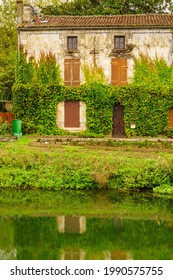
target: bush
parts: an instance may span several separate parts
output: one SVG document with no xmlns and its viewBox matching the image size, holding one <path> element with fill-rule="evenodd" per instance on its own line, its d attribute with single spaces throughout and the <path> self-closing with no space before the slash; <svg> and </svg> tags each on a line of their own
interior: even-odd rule
<svg viewBox="0 0 173 280">
<path fill-rule="evenodd" d="M 11 133 L 11 126 L 7 121 L 3 122 L 1 116 L 0 118 L 0 135 L 5 135 Z"/>
</svg>

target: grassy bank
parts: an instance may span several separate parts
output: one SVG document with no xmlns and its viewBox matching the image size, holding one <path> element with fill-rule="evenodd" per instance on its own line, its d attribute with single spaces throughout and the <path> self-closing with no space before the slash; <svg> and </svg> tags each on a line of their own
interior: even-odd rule
<svg viewBox="0 0 173 280">
<path fill-rule="evenodd" d="M 0 143 L 0 188 L 27 189 L 43 189 L 47 190 L 76 189 L 119 189 L 123 191 L 129 191 L 150 190 L 159 193 L 173 194 L 173 150 L 167 151 L 161 148 L 151 149 L 151 145 L 146 147 L 139 147 L 140 145 L 133 146 L 128 144 L 121 146 L 107 148 L 95 146 L 75 146 L 59 144 L 55 145 L 49 145 L 37 143 L 37 145 L 32 144 L 35 139 L 23 137 L 17 141 L 4 143 Z"/>
</svg>

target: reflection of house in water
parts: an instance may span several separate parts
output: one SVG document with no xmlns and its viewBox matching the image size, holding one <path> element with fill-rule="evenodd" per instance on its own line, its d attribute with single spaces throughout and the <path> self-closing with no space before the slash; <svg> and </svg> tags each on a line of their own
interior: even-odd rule
<svg viewBox="0 0 173 280">
<path fill-rule="evenodd" d="M 73 216 L 75 217 L 60 215 L 58 216 L 57 217 L 57 227 L 59 232 L 62 233 L 75 233 L 84 234 L 86 231 L 86 217 L 84 216 Z"/>
<path fill-rule="evenodd" d="M 114 228 L 116 231 L 117 232 L 119 232 L 123 230 L 123 220 L 119 218 L 115 218 L 114 216 L 113 222 Z"/>
<path fill-rule="evenodd" d="M 60 215 L 58 216 L 57 217 L 57 226 L 58 230 L 60 233 L 79 234 L 84 234 L 86 231 L 86 217 L 84 216 L 73 216 L 75 217 Z M 74 248 L 76 249 L 70 248 L 72 249 L 67 248 L 69 249 L 65 249 L 61 250 L 61 260 L 84 260 L 85 258 L 85 251 L 79 248 L 79 249 Z"/>
<path fill-rule="evenodd" d="M 132 260 L 133 258 L 131 253 L 129 252 L 118 250 L 114 250 L 112 251 L 105 251 L 104 258 L 106 260 Z"/>
<path fill-rule="evenodd" d="M 64 249 L 66 250 L 62 250 L 61 253 L 61 260 L 85 260 L 85 255 L 86 255 L 85 251 L 84 251 L 80 249 L 68 249 L 70 250 Z"/>
<path fill-rule="evenodd" d="M 133 259 L 132 255 L 131 253 L 127 251 L 120 250 L 116 249 L 118 250 L 105 251 L 104 254 L 104 259 L 107 260 L 129 260 Z M 115 217 L 113 219 L 113 226 L 116 233 L 120 234 L 123 230 L 124 225 L 123 224 L 123 219 Z"/>
<path fill-rule="evenodd" d="M 57 225 L 58 231 L 59 233 L 78 234 L 82 234 L 86 233 L 86 217 L 84 216 L 77 216 L 73 217 L 69 216 L 60 215 L 58 216 L 57 217 Z M 80 248 L 63 248 L 65 249 L 61 249 L 61 260 L 82 260 L 87 259 L 87 252 L 83 250 Z M 132 255 L 128 252 L 119 250 L 107 251 L 101 251 L 100 254 L 100 259 L 104 260 L 125 260 L 132 259 Z M 123 230 L 123 220 L 118 218 L 114 218 L 113 220 L 113 224 L 114 230 L 118 233 Z M 90 258 L 95 259 L 94 257 L 95 253 L 93 253 L 93 256 L 91 253 Z"/>
</svg>

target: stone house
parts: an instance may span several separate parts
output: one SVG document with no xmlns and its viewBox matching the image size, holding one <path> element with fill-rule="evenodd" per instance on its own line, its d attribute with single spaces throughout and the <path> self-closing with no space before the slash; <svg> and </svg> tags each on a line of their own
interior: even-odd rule
<svg viewBox="0 0 173 280">
<path fill-rule="evenodd" d="M 102 16 L 45 16 L 41 15 L 32 7 L 17 0 L 18 14 L 18 50 L 19 54 L 21 45 L 29 56 L 34 56 L 38 60 L 41 53 L 50 53 L 54 54 L 60 67 L 64 84 L 68 86 L 77 86 L 85 82 L 83 70 L 84 65 L 92 65 L 95 63 L 103 69 L 108 84 L 117 85 L 125 85 L 133 78 L 134 62 L 134 57 L 138 57 L 141 54 L 147 55 L 151 58 L 164 58 L 168 65 L 171 65 L 173 61 L 173 14 L 154 14 Z M 57 123 L 60 128 L 75 131 L 86 130 L 86 119 L 85 115 L 86 107 L 83 102 L 61 102 L 58 106 Z M 116 104 L 114 112 L 116 116 L 116 120 L 119 124 L 120 134 L 123 133 L 123 108 L 120 104 Z"/>
</svg>

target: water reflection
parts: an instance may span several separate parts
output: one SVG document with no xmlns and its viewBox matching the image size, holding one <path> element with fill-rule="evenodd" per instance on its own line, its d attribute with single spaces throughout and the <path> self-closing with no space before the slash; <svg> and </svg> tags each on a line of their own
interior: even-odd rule
<svg viewBox="0 0 173 280">
<path fill-rule="evenodd" d="M 60 215 L 44 216 L 26 216 L 0 216 L 0 259 L 27 259 L 76 260 L 93 259 L 107 260 L 111 259 L 115 260 L 134 259 L 173 259 L 173 237 L 172 233 L 173 229 L 173 220 L 158 221 L 157 219 L 132 219 L 115 216 L 107 218 L 95 217 L 87 217 L 83 215 L 75 216 Z"/>
<path fill-rule="evenodd" d="M 84 234 L 86 231 L 86 217 L 82 215 L 83 216 L 76 216 L 74 217 L 70 216 L 58 215 L 57 218 L 57 227 L 59 232 L 62 233 L 75 233 Z"/>
</svg>

